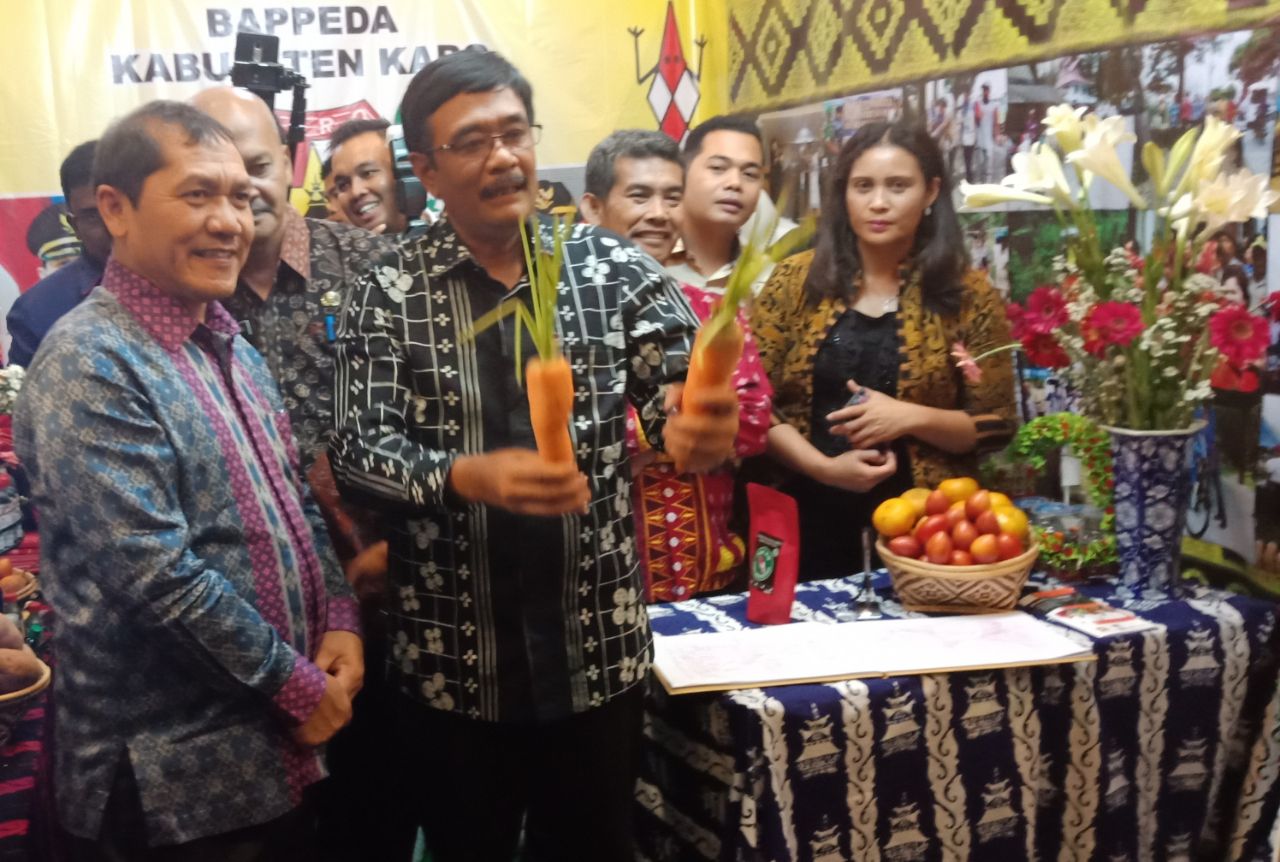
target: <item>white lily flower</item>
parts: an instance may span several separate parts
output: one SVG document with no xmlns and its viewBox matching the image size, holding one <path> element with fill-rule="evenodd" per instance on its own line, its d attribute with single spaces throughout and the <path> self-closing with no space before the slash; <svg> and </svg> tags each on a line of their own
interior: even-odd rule
<svg viewBox="0 0 1280 862">
<path fill-rule="evenodd" d="M 1084 131 L 1081 119 L 1086 111 L 1085 107 L 1074 108 L 1065 103 L 1049 107 L 1043 122 L 1046 129 L 1053 134 L 1064 153 L 1070 153 L 1080 148 L 1083 139 Z"/>
<path fill-rule="evenodd" d="M 1121 143 L 1136 140 L 1136 136 L 1125 130 L 1123 117 L 1113 117 L 1098 121 L 1095 114 L 1086 118 L 1086 131 L 1082 148 L 1067 155 L 1067 161 L 1083 171 L 1088 171 L 1110 183 L 1126 195 L 1135 206 L 1141 209 L 1147 207 L 1147 203 L 1134 186 L 1115 149 Z"/>
<path fill-rule="evenodd" d="M 1172 206 L 1159 210 L 1158 214 L 1169 222 L 1170 226 L 1175 232 L 1179 240 L 1184 239 L 1191 225 L 1191 216 L 1195 209 L 1194 200 L 1190 194 L 1183 194 Z"/>
<path fill-rule="evenodd" d="M 1206 223 L 1205 234 L 1211 234 L 1224 224 L 1266 217 L 1268 208 L 1277 198 L 1278 194 L 1268 189 L 1269 178 L 1241 170 L 1228 177 L 1220 174 L 1210 181 L 1202 182 L 1194 198 L 1194 208 L 1200 219 Z"/>
<path fill-rule="evenodd" d="M 1226 151 L 1242 134 L 1231 125 L 1224 123 L 1211 115 L 1206 117 L 1203 130 L 1196 142 L 1180 186 L 1180 190 L 1197 189 L 1206 181 L 1212 180 L 1218 175 Z"/>
<path fill-rule="evenodd" d="M 1012 158 L 1014 173 L 1004 178 L 1002 184 L 1007 187 L 1025 191 L 1046 192 L 1052 197 L 1070 208 L 1073 204 L 1070 189 L 1060 161 L 1053 148 L 1043 144 L 1036 144 L 1029 151 L 1015 154 Z"/>
<path fill-rule="evenodd" d="M 973 184 L 962 180 L 959 187 L 966 208 L 979 209 L 1007 202 L 1024 202 L 1048 205 L 1053 203 L 1052 199 L 1043 195 L 1021 190 L 998 184 Z"/>
</svg>

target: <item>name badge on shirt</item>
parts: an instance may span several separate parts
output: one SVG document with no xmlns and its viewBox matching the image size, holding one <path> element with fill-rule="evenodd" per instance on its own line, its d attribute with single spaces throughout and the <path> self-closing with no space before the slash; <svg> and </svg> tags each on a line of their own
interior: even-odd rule
<svg viewBox="0 0 1280 862">
<path fill-rule="evenodd" d="M 325 337 L 330 344 L 336 340 L 336 314 L 341 305 L 341 297 L 337 291 L 328 290 L 320 298 L 320 304 L 324 312 Z"/>
</svg>

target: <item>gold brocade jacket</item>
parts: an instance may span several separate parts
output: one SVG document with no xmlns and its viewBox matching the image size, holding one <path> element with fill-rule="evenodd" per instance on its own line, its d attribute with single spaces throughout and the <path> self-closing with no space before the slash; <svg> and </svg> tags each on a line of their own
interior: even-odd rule
<svg viewBox="0 0 1280 862">
<path fill-rule="evenodd" d="M 1017 425 L 1012 356 L 1007 351 L 983 361 L 981 381 L 968 382 L 957 368 L 951 353 L 956 342 L 961 342 L 973 355 L 1012 342 L 1002 300 L 981 272 L 971 270 L 965 274 L 961 309 L 957 315 L 944 317 L 924 308 L 919 277 L 908 277 L 900 297 L 898 320 L 899 366 L 897 399 L 942 409 L 962 409 L 975 418 L 979 441 L 975 452 L 957 456 L 911 438 L 906 440 L 915 486 L 932 487 L 945 478 L 975 473 L 978 456 L 1007 445 Z M 815 305 L 805 301 L 804 284 L 815 252 L 808 250 L 782 261 L 754 302 L 750 320 L 762 363 L 774 389 L 774 422 L 790 424 L 808 439 L 810 430 L 815 356 L 834 324 L 849 307 L 843 298 L 825 298 Z"/>
</svg>

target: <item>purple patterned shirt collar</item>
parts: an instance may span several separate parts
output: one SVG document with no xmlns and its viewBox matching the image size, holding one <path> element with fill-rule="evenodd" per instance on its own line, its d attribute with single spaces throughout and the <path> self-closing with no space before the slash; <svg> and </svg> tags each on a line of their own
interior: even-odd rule
<svg viewBox="0 0 1280 862">
<path fill-rule="evenodd" d="M 102 286 L 116 297 L 120 302 L 159 343 L 169 351 L 176 351 L 202 325 L 177 299 L 162 290 L 147 278 L 136 273 L 112 257 L 108 262 L 102 280 Z M 217 302 L 209 302 L 206 308 L 205 326 L 213 332 L 229 337 L 239 334 L 239 323 Z"/>
</svg>

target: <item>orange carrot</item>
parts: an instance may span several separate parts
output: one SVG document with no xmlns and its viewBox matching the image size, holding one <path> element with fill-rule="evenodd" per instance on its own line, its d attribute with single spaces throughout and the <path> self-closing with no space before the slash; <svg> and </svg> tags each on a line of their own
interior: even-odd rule
<svg viewBox="0 0 1280 862">
<path fill-rule="evenodd" d="M 762 224 L 744 245 L 727 280 L 724 295 L 699 329 L 691 351 L 689 367 L 682 398 L 684 408 L 695 415 L 702 411 L 697 406 L 702 393 L 729 385 L 743 353 L 744 334 L 737 320 L 738 311 L 750 298 L 753 283 L 769 265 L 796 251 L 810 240 L 815 225 L 812 218 L 767 247 L 765 243 L 776 231 L 777 217 L 770 222 Z"/>
<path fill-rule="evenodd" d="M 744 336 L 741 328 L 735 319 L 730 319 L 720 327 L 706 326 L 699 329 L 692 349 L 683 398 L 684 409 L 696 416 L 702 412 L 697 399 L 690 396 L 730 385 L 734 373 L 742 357 Z"/>
<path fill-rule="evenodd" d="M 553 463 L 576 464 L 576 458 L 568 427 L 572 411 L 574 392 L 570 363 L 562 354 L 547 360 L 536 357 L 529 359 L 525 369 L 525 383 L 529 401 L 531 422 L 538 451 L 544 460 Z"/>
<path fill-rule="evenodd" d="M 475 321 L 463 337 L 468 340 L 512 313 L 520 321 L 515 330 L 516 378 L 526 387 L 530 409 L 530 417 L 538 453 L 546 462 L 575 464 L 576 457 L 569 427 L 574 397 L 571 365 L 561 352 L 556 327 L 557 298 L 564 255 L 563 242 L 573 229 L 565 222 L 557 218 L 552 230 L 552 243 L 549 249 L 544 246 L 535 221 L 532 245 L 524 221 L 519 224 L 529 279 L 530 305 L 518 299 L 507 300 Z M 523 381 L 519 358 L 522 354 L 522 331 L 528 330 L 538 354 L 524 366 Z"/>
</svg>

